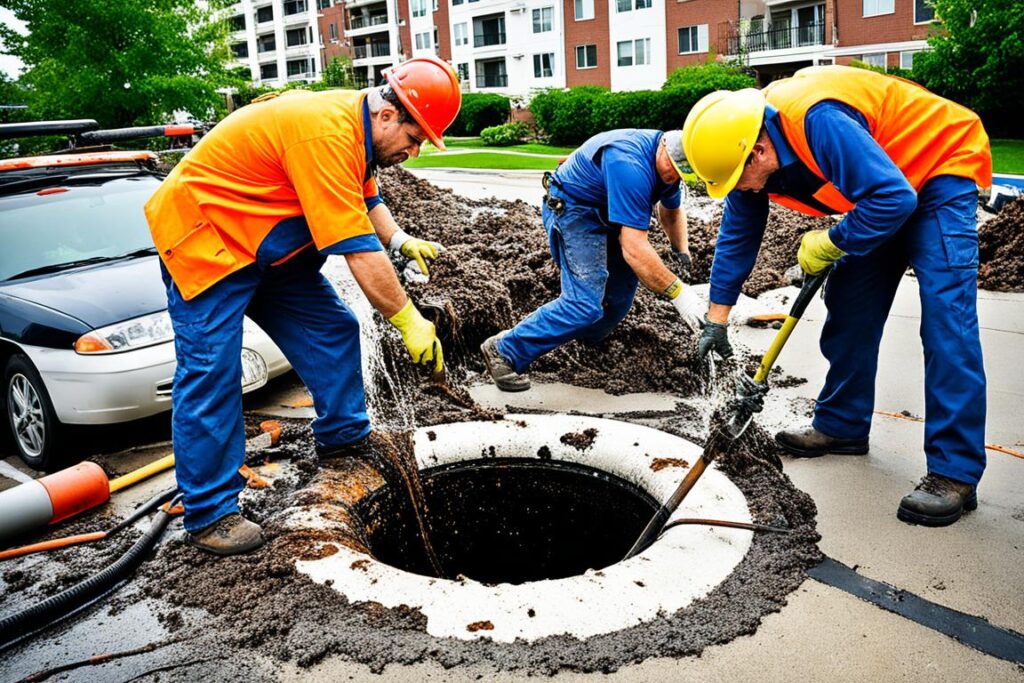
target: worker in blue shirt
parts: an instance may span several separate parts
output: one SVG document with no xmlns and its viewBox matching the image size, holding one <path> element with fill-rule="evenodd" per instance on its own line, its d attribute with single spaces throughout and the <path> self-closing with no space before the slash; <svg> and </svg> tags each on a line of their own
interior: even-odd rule
<svg viewBox="0 0 1024 683">
<path fill-rule="evenodd" d="M 778 432 L 776 442 L 794 457 L 867 454 L 878 352 L 885 320 L 907 267 L 912 266 L 920 289 L 925 372 L 927 474 L 915 490 L 902 499 L 896 515 L 905 522 L 934 526 L 949 525 L 977 506 L 976 486 L 984 470 L 985 381 L 976 308 L 978 245 L 976 225 L 977 187 L 991 185 L 991 158 L 984 128 L 975 113 L 909 82 L 861 69 L 834 66 L 805 69 L 764 89 L 713 93 L 696 104 L 684 124 L 684 147 L 693 171 L 707 182 L 710 195 L 726 202 L 712 267 L 708 315 L 698 344 L 701 354 L 732 355 L 726 328 L 729 312 L 754 264 L 765 229 L 770 200 L 809 215 L 846 214 L 832 228 L 805 233 L 797 257 L 805 273 L 817 274 L 834 264 L 824 295 L 828 314 L 819 344 L 830 366 L 809 428 Z"/>
<path fill-rule="evenodd" d="M 535 359 L 573 339 L 595 344 L 607 337 L 630 310 L 639 281 L 671 301 L 692 331 L 698 330 L 704 305 L 691 289 L 666 267 L 647 238 L 652 212 L 655 206 L 682 275 L 687 278 L 690 264 L 685 215 L 681 208 L 680 167 L 685 164 L 680 131 L 624 129 L 601 133 L 589 139 L 547 178 L 542 216 L 552 255 L 561 269 L 561 296 L 539 308 L 512 329 L 490 337 L 480 346 L 488 371 L 500 390 L 523 391 L 531 386 L 526 370 Z"/>
</svg>

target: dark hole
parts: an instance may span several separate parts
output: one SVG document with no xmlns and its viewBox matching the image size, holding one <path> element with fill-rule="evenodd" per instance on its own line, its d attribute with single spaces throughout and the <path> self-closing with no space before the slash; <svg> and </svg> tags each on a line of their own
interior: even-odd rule
<svg viewBox="0 0 1024 683">
<path fill-rule="evenodd" d="M 484 583 L 516 583 L 581 575 L 588 569 L 600 569 L 622 560 L 660 504 L 639 487 L 608 473 L 578 464 L 530 459 L 504 459 L 466 462 L 421 470 L 431 540 L 448 578 L 463 575 Z M 359 507 L 373 555 L 382 562 L 417 574 L 432 575 L 404 488 L 386 486 L 373 493 Z"/>
</svg>

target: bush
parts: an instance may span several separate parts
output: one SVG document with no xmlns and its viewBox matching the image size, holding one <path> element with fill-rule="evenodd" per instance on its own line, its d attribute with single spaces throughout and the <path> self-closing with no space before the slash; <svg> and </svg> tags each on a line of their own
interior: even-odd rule
<svg viewBox="0 0 1024 683">
<path fill-rule="evenodd" d="M 578 144 L 600 130 L 593 121 L 592 112 L 594 100 L 609 94 L 607 89 L 596 86 L 581 86 L 567 90 L 547 90 L 535 96 L 530 103 L 530 110 L 538 127 L 543 131 L 553 144 Z"/>
<path fill-rule="evenodd" d="M 529 127 L 523 122 L 514 122 L 506 124 L 486 128 L 482 130 L 480 135 L 484 144 L 488 146 L 506 146 L 520 143 L 525 141 L 529 137 L 530 131 Z"/>
<path fill-rule="evenodd" d="M 504 124 L 509 120 L 511 109 L 509 98 L 498 94 L 474 93 L 463 93 L 460 111 L 456 119 L 446 131 L 446 135 L 457 136 L 472 136 L 479 135 L 483 129 Z"/>
<path fill-rule="evenodd" d="M 884 67 L 876 66 L 857 60 L 852 60 L 848 66 L 873 71 L 878 73 L 890 75 L 909 80 L 915 80 L 912 71 L 898 67 Z"/>
<path fill-rule="evenodd" d="M 738 90 L 757 86 L 754 77 L 739 67 L 721 62 L 712 62 L 705 64 L 689 66 L 676 69 L 668 77 L 662 88 L 687 87 L 708 92 L 719 90 Z"/>
</svg>

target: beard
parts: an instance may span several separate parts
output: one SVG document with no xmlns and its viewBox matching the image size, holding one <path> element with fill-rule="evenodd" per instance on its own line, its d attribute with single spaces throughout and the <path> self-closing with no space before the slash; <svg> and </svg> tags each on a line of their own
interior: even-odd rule
<svg viewBox="0 0 1024 683">
<path fill-rule="evenodd" d="M 410 156 L 404 151 L 390 154 L 386 154 L 380 146 L 373 144 L 373 162 L 376 167 L 381 168 L 387 168 L 402 163 Z"/>
</svg>

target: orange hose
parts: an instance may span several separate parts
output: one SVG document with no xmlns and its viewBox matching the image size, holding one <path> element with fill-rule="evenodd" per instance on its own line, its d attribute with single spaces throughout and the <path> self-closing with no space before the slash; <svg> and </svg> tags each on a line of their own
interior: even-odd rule
<svg viewBox="0 0 1024 683">
<path fill-rule="evenodd" d="M 1019 458 L 1024 459 L 1024 452 L 1017 451 L 998 444 L 989 444 L 987 443 L 983 446 L 987 449 L 1013 456 Z M 896 413 L 878 410 L 873 411 L 878 414 L 894 418 L 915 422 L 923 422 L 924 420 L 918 417 L 910 416 L 900 413 Z"/>
<path fill-rule="evenodd" d="M 107 537 L 107 532 L 93 532 L 91 533 L 83 534 L 65 537 L 37 543 L 3 551 L 0 551 L 0 561 L 35 553 L 53 550 L 65 547 L 101 540 Z"/>
</svg>

